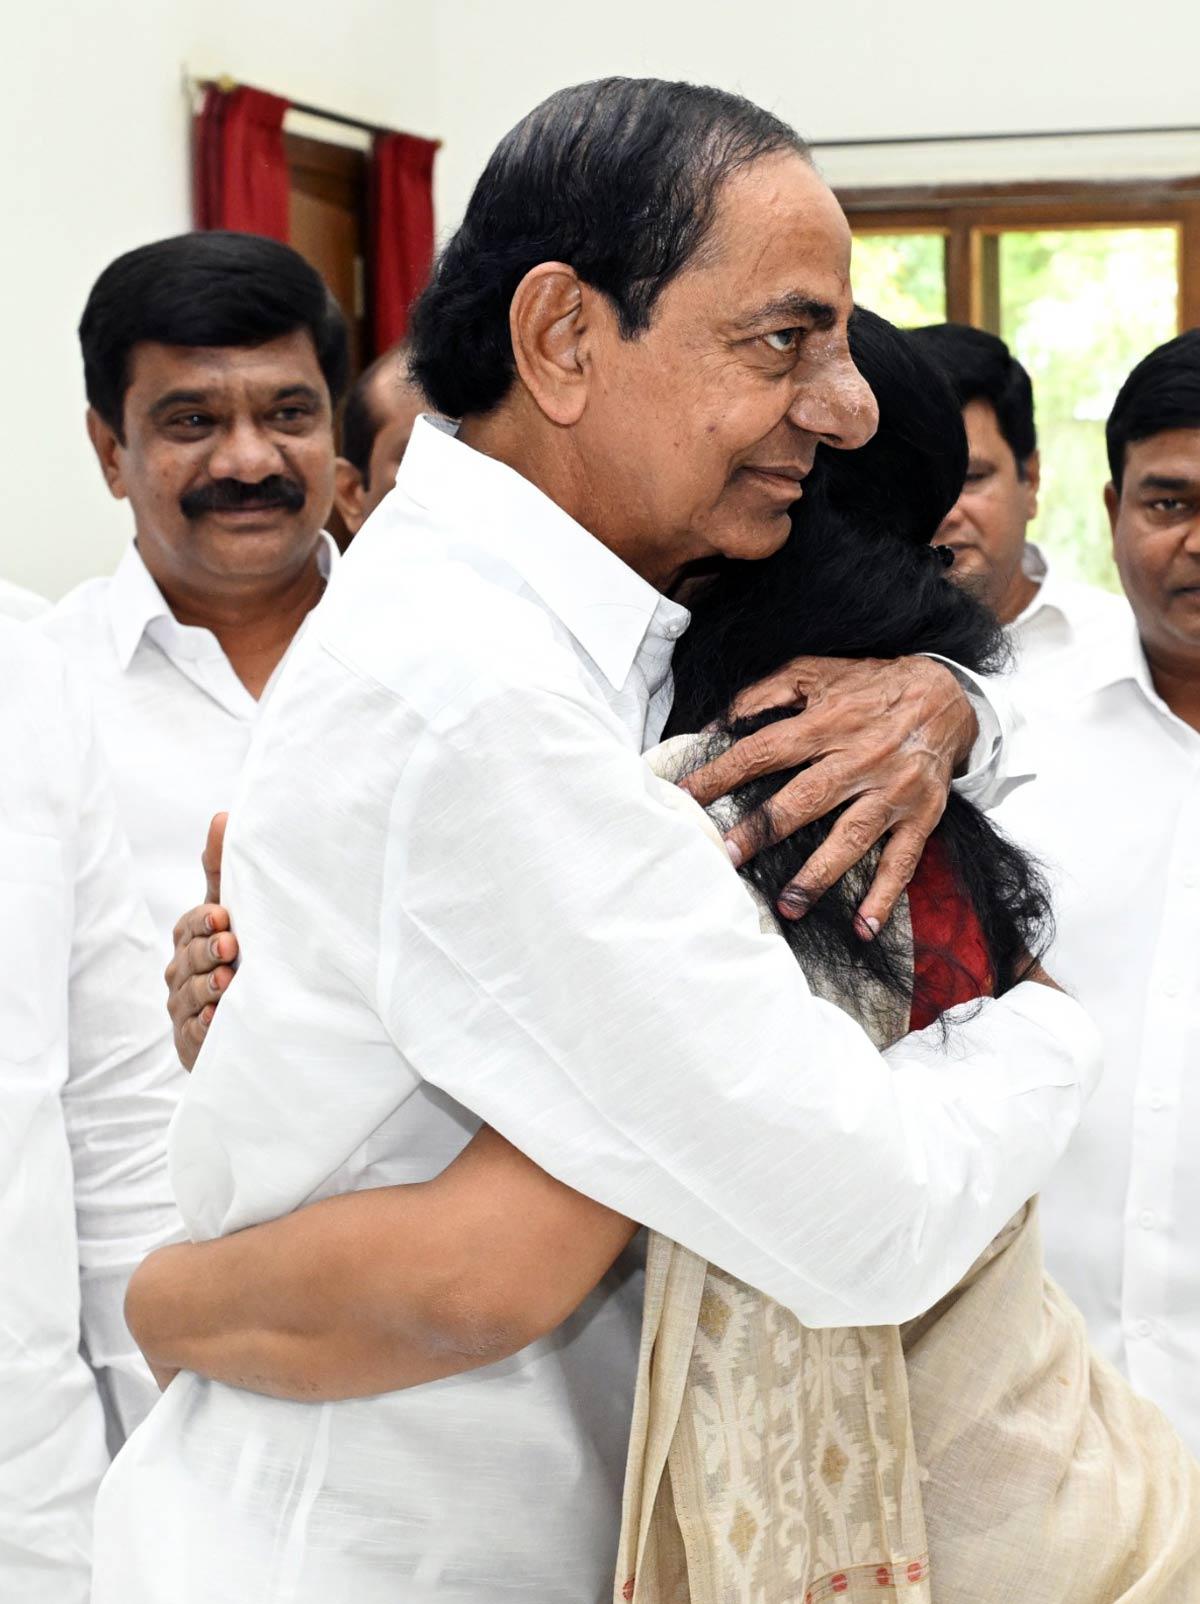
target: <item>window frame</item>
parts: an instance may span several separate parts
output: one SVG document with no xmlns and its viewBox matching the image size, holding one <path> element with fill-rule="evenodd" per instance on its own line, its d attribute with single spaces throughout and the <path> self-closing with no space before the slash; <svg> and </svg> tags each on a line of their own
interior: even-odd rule
<svg viewBox="0 0 1200 1604">
<path fill-rule="evenodd" d="M 946 318 L 999 332 L 998 235 L 1009 230 L 1108 228 L 1144 224 L 1175 226 L 1177 232 L 1178 290 L 1178 328 L 1200 327 L 1200 176 L 1165 180 L 1107 182 L 1049 181 L 1001 184 L 962 184 L 841 188 L 835 191 L 855 234 L 941 233 L 945 244 Z"/>
</svg>

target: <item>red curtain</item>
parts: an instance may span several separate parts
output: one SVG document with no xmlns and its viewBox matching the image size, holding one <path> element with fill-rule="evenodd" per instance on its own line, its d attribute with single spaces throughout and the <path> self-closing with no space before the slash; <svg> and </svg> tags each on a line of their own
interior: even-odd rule
<svg viewBox="0 0 1200 1604">
<path fill-rule="evenodd" d="M 371 279 L 374 312 L 373 345 L 377 353 L 388 349 L 406 333 L 410 305 L 427 282 L 432 262 L 434 240 L 432 174 L 438 142 L 400 133 L 378 133 L 373 140 L 369 188 L 370 208 Z"/>
<path fill-rule="evenodd" d="M 195 226 L 199 229 L 228 229 L 270 236 L 286 243 L 289 235 L 289 177 L 283 139 L 283 120 L 289 101 L 253 88 L 238 87 L 228 92 L 210 84 L 196 122 L 195 153 Z"/>
</svg>

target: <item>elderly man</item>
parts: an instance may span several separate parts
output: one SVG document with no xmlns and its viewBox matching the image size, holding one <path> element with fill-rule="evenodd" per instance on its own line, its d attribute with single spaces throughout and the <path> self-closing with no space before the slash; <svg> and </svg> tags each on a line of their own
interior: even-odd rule
<svg viewBox="0 0 1200 1604">
<path fill-rule="evenodd" d="M 353 384 L 344 405 L 341 430 L 341 452 L 337 460 L 335 503 L 347 530 L 352 537 L 395 483 L 396 474 L 418 416 L 426 409 L 426 401 L 408 371 L 408 346 L 403 341 L 376 359 Z"/>
<path fill-rule="evenodd" d="M 1128 607 L 1120 598 L 1052 571 L 1042 550 L 1027 538 L 1028 525 L 1036 515 L 1040 473 L 1032 386 L 1026 370 L 997 336 L 969 326 L 947 323 L 913 330 L 908 337 L 944 371 L 962 407 L 969 448 L 968 472 L 962 494 L 943 523 L 934 542 L 954 553 L 952 575 L 978 592 L 1007 627 L 1018 672 L 1032 675 L 1060 662 L 1061 653 L 1095 645 L 1128 626 Z"/>
<path fill-rule="evenodd" d="M 7 756 L 0 768 L 0 861 L 4 914 L 0 930 L 0 1250 L 5 1268 L 0 1324 L 0 1597 L 22 1604 L 85 1604 L 89 1596 L 92 1507 L 109 1455 L 106 1439 L 115 1444 L 146 1415 L 158 1393 L 122 1317 L 127 1279 L 145 1254 L 180 1231 L 166 1172 L 166 1128 L 184 1076 L 165 1030 L 156 992 L 159 964 L 86 704 L 56 649 L 26 626 L 0 619 L 0 744 Z"/>
<path fill-rule="evenodd" d="M 1194 1073 L 1200 1044 L 1200 526 L 1200 331 L 1190 331 L 1153 352 L 1128 376 L 1106 428 L 1112 479 L 1105 491 L 1116 562 L 1132 611 L 1127 630 L 1076 656 L 1026 737 L 1037 783 L 1013 795 L 998 812 L 1004 827 L 1033 847 L 1055 872 L 1058 928 L 1050 962 L 1100 1024 L 1106 1044 L 1106 1077 L 1067 1155 L 1043 1190 L 1043 1224 L 1049 1265 L 1085 1313 L 1096 1345 L 1166 1412 L 1196 1453 L 1200 1453 L 1200 1141 L 1200 1086 Z"/>
<path fill-rule="evenodd" d="M 332 502 L 334 470 L 333 416 L 347 372 L 345 322 L 319 276 L 297 253 L 274 241 L 242 234 L 208 233 L 171 238 L 130 252 L 106 267 L 89 296 L 80 327 L 88 402 L 87 427 L 109 492 L 131 504 L 135 539 L 112 577 L 83 583 L 40 622 L 94 687 L 100 731 L 111 765 L 140 883 L 155 922 L 163 963 L 179 909 L 192 901 L 197 846 L 214 811 L 228 804 L 245 758 L 261 698 L 304 619 L 323 593 L 337 547 L 321 529 Z"/>
<path fill-rule="evenodd" d="M 609 1597 L 641 1311 L 636 1250 L 584 1269 L 579 1297 L 519 1356 L 472 1371 L 496 1339 L 486 1273 L 458 1273 L 498 1223 L 529 1251 L 570 1257 L 573 1188 L 684 1241 L 816 1323 L 897 1321 L 945 1291 L 1062 1152 L 1096 1063 L 1090 1028 L 1075 1004 L 1047 985 L 1026 983 L 958 1024 L 969 1073 L 921 1036 L 881 1058 L 848 1017 L 818 1001 L 778 943 L 763 934 L 736 878 L 641 762 L 670 706 L 670 654 L 688 615 L 665 595 L 687 563 L 724 555 L 752 561 L 778 549 L 818 446 L 850 450 L 871 436 L 876 408 L 847 351 L 849 230 L 793 130 L 733 95 L 687 85 L 616 79 L 560 92 L 517 126 L 491 160 L 415 318 L 415 370 L 431 403 L 462 426 L 417 425 L 394 490 L 354 548 L 272 697 L 233 816 L 226 886 L 243 951 L 173 1134 L 174 1183 L 195 1236 L 239 1235 L 151 1259 L 135 1300 L 184 1340 L 149 1349 L 156 1362 L 206 1370 L 179 1377 L 102 1492 L 97 1604 L 233 1598 L 588 1601 Z M 389 1345 L 434 1385 L 319 1407 L 249 1394 L 293 1390 L 302 1366 L 279 1366 L 281 1320 L 303 1348 L 315 1322 L 351 1325 L 365 1335 L 383 1305 Z M 428 1233 L 394 1232 L 389 1211 L 403 1185 L 439 1176 L 483 1121 L 519 1163 L 463 1217 L 434 1207 Z M 943 684 L 936 665 L 864 668 L 877 713 L 912 674 Z M 953 715 L 925 735 L 947 775 L 966 729 Z M 860 809 L 834 855 L 871 836 Z"/>
</svg>

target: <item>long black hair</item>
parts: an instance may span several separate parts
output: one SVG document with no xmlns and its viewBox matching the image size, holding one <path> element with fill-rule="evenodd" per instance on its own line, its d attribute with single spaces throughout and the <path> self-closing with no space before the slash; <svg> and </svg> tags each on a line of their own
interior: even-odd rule
<svg viewBox="0 0 1200 1604">
<path fill-rule="evenodd" d="M 959 406 L 944 379 L 901 333 L 877 316 L 859 308 L 850 319 L 850 348 L 880 407 L 880 428 L 871 442 L 855 452 L 820 449 L 785 546 L 765 561 L 722 563 L 689 599 L 694 621 L 674 655 L 676 690 L 669 732 L 696 731 L 715 723 L 722 735 L 737 738 L 795 709 L 732 722 L 728 712 L 738 692 L 799 655 L 883 658 L 934 652 L 976 671 L 994 671 L 1005 664 L 1008 652 L 998 619 L 977 599 L 953 583 L 930 539 L 963 487 L 968 454 Z M 997 995 L 1010 988 L 1049 943 L 1050 911 L 1046 887 L 1036 866 L 969 802 L 952 792 L 936 834 L 962 897 L 980 922 Z M 914 981 L 909 955 L 889 926 L 870 944 L 855 934 L 855 915 L 870 878 L 870 863 L 847 875 L 783 932 L 802 963 L 831 975 L 850 996 L 863 995 L 865 979 L 881 982 L 894 996 L 909 996 Z M 771 903 L 831 830 L 835 813 L 760 851 L 741 871 Z M 797 770 L 756 779 L 734 794 L 739 810 L 759 809 Z M 955 965 L 954 951 L 938 954 L 947 996 L 925 997 L 936 1011 L 946 1005 Z"/>
</svg>

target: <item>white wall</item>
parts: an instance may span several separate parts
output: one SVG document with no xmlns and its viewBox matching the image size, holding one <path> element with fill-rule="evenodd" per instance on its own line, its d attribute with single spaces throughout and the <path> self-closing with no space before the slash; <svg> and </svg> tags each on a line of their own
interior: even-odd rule
<svg viewBox="0 0 1200 1604">
<path fill-rule="evenodd" d="M 4 182 L 0 301 L 5 310 L 0 432 L 5 454 L 4 520 L 0 532 L 0 574 L 54 598 L 83 577 L 112 569 L 131 532 L 128 509 L 107 497 L 84 434 L 82 374 L 75 331 L 91 282 L 119 252 L 190 226 L 188 104 L 183 89 L 185 68 L 201 74 L 226 72 L 248 83 L 421 133 L 435 129 L 431 7 L 425 0 L 207 0 L 29 0 L 5 11 L 6 73 L 0 111 Z"/>
<path fill-rule="evenodd" d="M 954 0 L 739 0 L 607 0 L 599 7 L 552 0 L 207 0 L 30 0 L 5 16 L 6 79 L 0 114 L 5 180 L 4 252 L 0 268 L 6 346 L 0 428 L 7 455 L 0 574 L 56 597 L 83 576 L 110 570 L 129 534 L 128 511 L 107 499 L 82 428 L 83 396 L 75 329 L 90 283 L 105 263 L 122 250 L 188 226 L 188 130 L 182 73 L 223 73 L 290 96 L 441 138 L 436 194 L 440 232 L 452 227 L 495 140 L 540 98 L 565 83 L 609 73 L 646 73 L 716 82 L 742 91 L 779 112 L 813 140 L 931 133 L 1185 123 L 1200 120 L 1193 66 L 1200 57 L 1200 5 L 1191 0 L 1040 0 L 1008 0 L 985 8 Z M 820 160 L 832 182 L 1200 171 L 1200 138 L 1183 140 L 827 152 Z"/>
<path fill-rule="evenodd" d="M 1200 57 L 1200 5 L 1193 0 L 995 0 L 984 5 L 952 0 L 607 0 L 600 6 L 569 5 L 560 0 L 440 0 L 435 11 L 443 150 L 438 171 L 439 218 L 445 226 L 459 216 L 480 168 L 498 137 L 539 99 L 565 83 L 612 73 L 656 75 L 717 83 L 740 91 L 780 114 L 810 140 L 1200 123 L 1194 64 Z M 821 165 L 832 182 L 894 182 L 982 177 L 1032 177 L 1131 170 L 1125 149 L 1089 148 L 1080 154 L 1052 142 L 1036 146 L 948 147 L 822 155 Z M 1200 138 L 1192 137 L 1185 150 L 1132 152 L 1132 170 L 1200 172 Z"/>
</svg>

